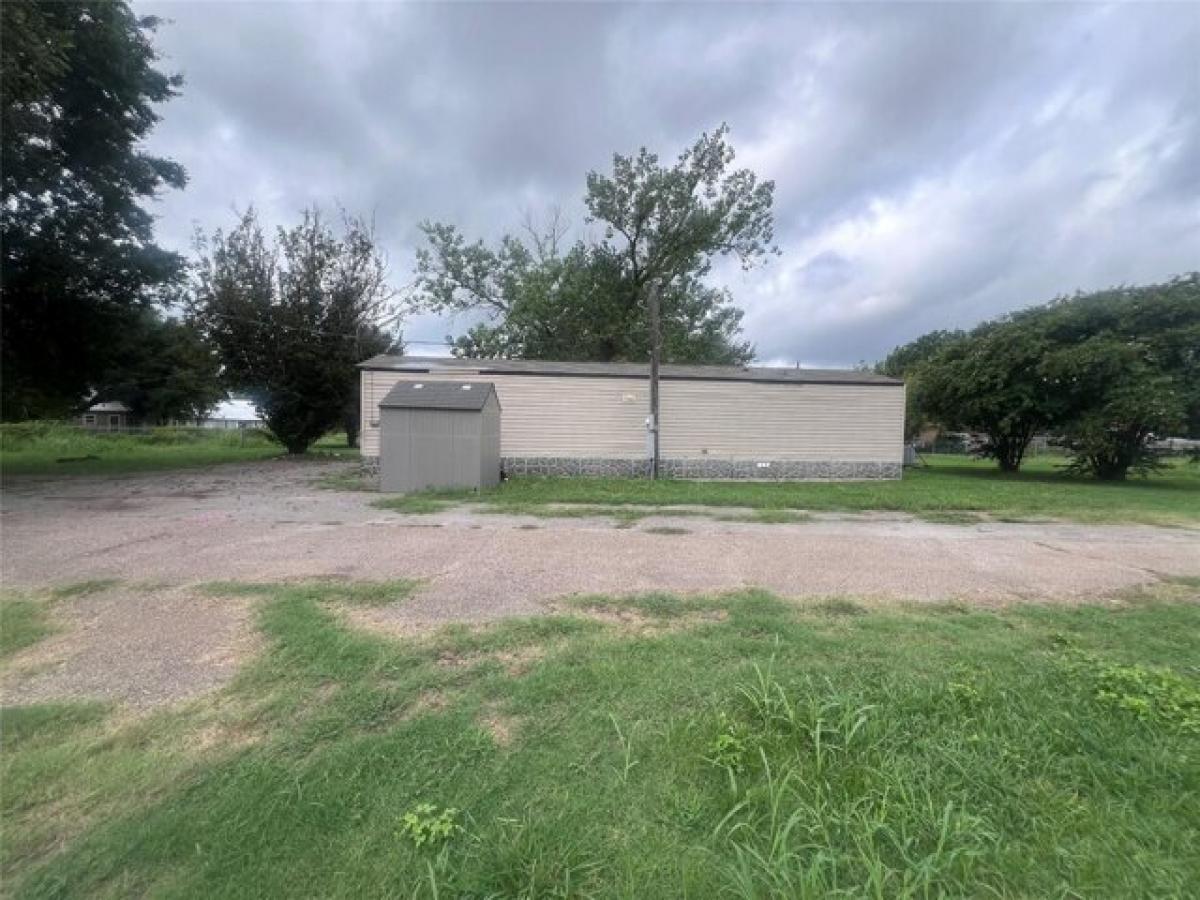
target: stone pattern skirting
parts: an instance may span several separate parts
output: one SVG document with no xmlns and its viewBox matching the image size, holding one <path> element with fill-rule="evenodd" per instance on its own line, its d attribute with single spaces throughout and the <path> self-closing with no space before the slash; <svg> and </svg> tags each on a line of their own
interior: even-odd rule
<svg viewBox="0 0 1200 900">
<path fill-rule="evenodd" d="M 763 466 L 754 460 L 734 460 L 702 457 L 683 459 L 664 458 L 660 463 L 660 472 L 664 477 L 687 479 L 820 480 L 899 479 L 903 466 L 899 463 L 775 460 Z M 576 457 L 508 457 L 501 461 L 507 475 L 647 477 L 651 464 L 646 460 Z"/>
<path fill-rule="evenodd" d="M 689 459 L 663 459 L 659 469 L 666 477 L 686 479 L 820 480 L 862 480 L 897 479 L 901 477 L 903 466 L 899 463 L 779 460 L 768 461 L 765 466 L 754 460 L 726 460 L 703 458 Z"/>
<path fill-rule="evenodd" d="M 501 461 L 503 471 L 509 476 L 567 476 L 648 477 L 650 473 L 649 460 L 590 457 L 504 457 Z"/>
<path fill-rule="evenodd" d="M 662 477 L 686 479 L 799 480 L 868 480 L 897 479 L 902 476 L 901 463 L 776 460 L 762 467 L 756 460 L 731 460 L 712 458 L 664 459 L 659 463 Z M 650 472 L 649 460 L 593 457 L 507 457 L 502 459 L 503 470 L 509 476 L 573 476 L 648 477 Z M 365 478 L 377 478 L 379 474 L 379 457 L 362 457 L 362 467 Z"/>
</svg>

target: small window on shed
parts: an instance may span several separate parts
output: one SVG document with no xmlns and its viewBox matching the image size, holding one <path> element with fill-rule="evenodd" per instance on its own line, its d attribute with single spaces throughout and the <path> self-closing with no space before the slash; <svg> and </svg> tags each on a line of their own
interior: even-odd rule
<svg viewBox="0 0 1200 900">
<path fill-rule="evenodd" d="M 94 425 L 96 422 L 96 416 L 93 414 L 83 415 L 83 420 L 85 424 L 90 425 Z"/>
</svg>

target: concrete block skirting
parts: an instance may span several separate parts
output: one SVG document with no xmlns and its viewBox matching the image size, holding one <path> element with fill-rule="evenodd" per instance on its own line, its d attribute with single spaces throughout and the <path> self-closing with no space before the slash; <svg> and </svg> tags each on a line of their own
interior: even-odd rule
<svg viewBox="0 0 1200 900">
<path fill-rule="evenodd" d="M 663 459 L 659 465 L 663 477 L 685 479 L 798 480 L 870 480 L 899 479 L 903 473 L 901 463 L 776 460 L 763 464 L 755 460 L 729 460 L 710 458 Z M 648 477 L 650 470 L 649 460 L 581 457 L 506 457 L 502 459 L 503 470 L 509 476 L 539 476 Z M 379 462 L 378 457 L 363 457 L 362 462 L 364 477 L 378 478 Z"/>
<path fill-rule="evenodd" d="M 813 480 L 843 480 L 896 479 L 901 477 L 902 467 L 900 463 L 778 460 L 763 464 L 755 460 L 732 460 L 712 458 L 667 458 L 660 461 L 660 473 L 667 478 L 694 479 Z M 507 475 L 648 477 L 650 470 L 649 460 L 638 459 L 532 457 L 507 457 L 501 460 Z"/>
</svg>

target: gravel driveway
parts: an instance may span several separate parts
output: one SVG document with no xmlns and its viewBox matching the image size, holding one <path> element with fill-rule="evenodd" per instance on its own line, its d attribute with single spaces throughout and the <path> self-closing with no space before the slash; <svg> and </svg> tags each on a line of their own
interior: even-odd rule
<svg viewBox="0 0 1200 900">
<path fill-rule="evenodd" d="M 695 591 L 760 586 L 791 596 L 843 593 L 915 600 L 1082 599 L 1168 575 L 1200 574 L 1200 530 L 1045 523 L 932 524 L 897 515 L 817 516 L 812 522 L 763 525 L 694 518 L 647 519 L 628 529 L 616 529 L 609 519 L 533 519 L 469 513 L 469 506 L 434 515 L 407 516 L 371 507 L 372 493 L 321 489 L 316 481 L 348 464 L 270 461 L 164 474 L 19 480 L 7 484 L 0 505 L 3 580 L 9 586 L 43 586 L 100 578 L 184 584 L 214 580 L 266 580 L 323 575 L 366 579 L 408 576 L 428 578 L 428 586 L 407 611 L 414 616 L 475 619 L 536 612 L 551 598 L 576 592 Z M 661 534 L 646 530 L 667 525 L 687 529 L 684 534 Z"/>
<path fill-rule="evenodd" d="M 372 613 L 378 625 L 401 628 L 537 613 L 556 597 L 578 593 L 719 591 L 754 586 L 795 597 L 838 594 L 918 601 L 957 600 L 992 604 L 1023 600 L 1083 601 L 1170 575 L 1200 575 L 1200 531 L 1136 526 L 1089 526 L 1061 523 L 952 525 L 932 524 L 894 515 L 816 516 L 812 522 L 768 525 L 716 521 L 703 518 L 647 519 L 628 529 L 616 529 L 609 519 L 527 519 L 470 513 L 465 507 L 431 516 L 404 516 L 370 507 L 373 494 L 321 489 L 316 480 L 348 464 L 270 461 L 192 471 L 122 476 L 15 480 L 5 485 L 0 511 L 3 580 L 7 587 L 43 587 L 108 577 L 122 582 L 95 610 L 78 614 L 76 624 L 86 621 L 91 642 L 127 640 L 134 595 L 176 605 L 190 585 L 216 580 L 270 581 L 297 577 L 426 578 L 426 585 L 412 601 Z M 195 602 L 170 639 L 163 638 L 160 660 L 225 659 L 244 641 L 247 617 L 217 603 Z M 40 676 L 84 657 L 103 667 L 103 653 L 68 645 L 58 664 L 43 663 Z M 653 533 L 664 525 L 678 526 L 685 533 Z M 87 692 L 87 679 L 73 679 L 73 690 Z M 151 622 L 153 614 L 144 609 L 133 618 Z M 165 584 L 170 590 L 146 591 L 146 584 Z"/>
</svg>

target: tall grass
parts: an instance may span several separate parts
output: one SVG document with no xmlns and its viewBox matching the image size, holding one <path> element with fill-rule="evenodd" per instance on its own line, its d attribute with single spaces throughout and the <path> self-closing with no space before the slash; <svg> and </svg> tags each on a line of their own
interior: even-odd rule
<svg viewBox="0 0 1200 900">
<path fill-rule="evenodd" d="M 126 432 L 106 432 L 84 429 L 60 421 L 0 424 L 0 471 L 7 475 L 28 474 L 85 474 L 177 468 L 262 459 L 281 455 L 282 447 L 263 429 L 228 430 L 185 427 L 165 427 Z M 344 435 L 323 438 L 313 449 L 318 453 L 349 454 Z"/>
</svg>

